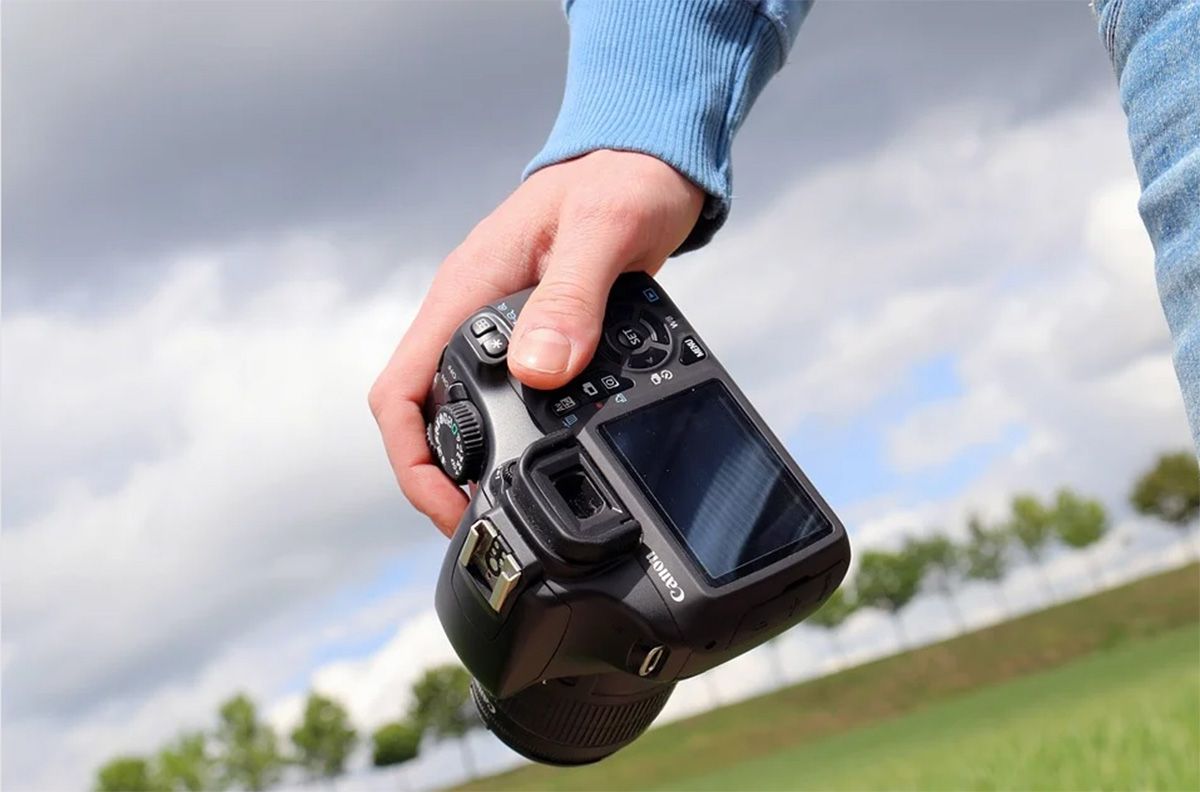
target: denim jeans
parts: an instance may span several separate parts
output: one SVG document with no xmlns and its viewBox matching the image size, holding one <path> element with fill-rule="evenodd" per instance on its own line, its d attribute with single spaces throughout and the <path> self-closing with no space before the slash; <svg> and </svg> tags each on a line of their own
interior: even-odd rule
<svg viewBox="0 0 1200 792">
<path fill-rule="evenodd" d="M 1155 267 L 1159 293 L 1174 342 L 1174 360 L 1194 441 L 1200 450 L 1200 0 L 1098 0 L 1095 4 L 1101 38 L 1107 47 L 1118 79 L 1121 104 L 1127 116 L 1131 147 L 1142 190 L 1139 209 L 1155 251 Z"/>
</svg>

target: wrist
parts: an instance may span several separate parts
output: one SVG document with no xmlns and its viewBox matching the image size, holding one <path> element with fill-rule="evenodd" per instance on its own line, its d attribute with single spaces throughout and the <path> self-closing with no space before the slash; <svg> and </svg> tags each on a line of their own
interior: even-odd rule
<svg viewBox="0 0 1200 792">
<path fill-rule="evenodd" d="M 571 43 L 567 79 L 561 111 L 545 147 L 527 167 L 526 176 L 539 169 L 601 148 L 649 154 L 671 166 L 707 194 L 699 220 L 679 251 L 694 249 L 706 243 L 726 219 L 731 201 L 730 150 L 733 136 L 758 92 L 783 62 L 785 49 L 777 27 L 748 3 L 705 0 L 697 2 L 592 2 L 577 0 L 570 8 Z"/>
</svg>

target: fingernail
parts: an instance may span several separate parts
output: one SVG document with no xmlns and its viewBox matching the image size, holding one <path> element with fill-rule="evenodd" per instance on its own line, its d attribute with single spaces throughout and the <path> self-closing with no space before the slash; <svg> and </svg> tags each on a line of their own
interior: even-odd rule
<svg viewBox="0 0 1200 792">
<path fill-rule="evenodd" d="M 517 351 L 517 362 L 526 369 L 548 374 L 556 374 L 565 371 L 570 360 L 571 344 L 567 337 L 557 330 L 543 327 L 528 331 L 520 339 Z"/>
</svg>

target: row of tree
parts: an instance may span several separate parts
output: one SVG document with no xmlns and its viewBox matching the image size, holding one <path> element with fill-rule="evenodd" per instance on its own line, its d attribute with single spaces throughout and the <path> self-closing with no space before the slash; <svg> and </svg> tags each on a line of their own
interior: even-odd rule
<svg viewBox="0 0 1200 792">
<path fill-rule="evenodd" d="M 896 552 L 870 550 L 861 554 L 854 579 L 840 588 L 808 622 L 829 630 L 836 653 L 842 655 L 834 630 L 859 608 L 874 608 L 890 614 L 901 646 L 909 645 L 900 614 L 919 593 L 936 593 L 945 599 L 960 632 L 967 628 L 955 598 L 955 589 L 969 580 L 992 582 L 1005 612 L 1010 612 L 1000 583 L 1018 554 L 1035 567 L 1047 601 L 1057 598 L 1044 569 L 1046 554 L 1054 544 L 1083 551 L 1104 537 L 1111 526 L 1105 508 L 1098 500 L 1079 496 L 1069 489 L 1062 489 L 1046 503 L 1027 493 L 1013 497 L 1007 518 L 995 524 L 987 524 L 978 516 L 969 517 L 965 539 L 960 543 L 938 533 L 907 539 Z M 1200 514 L 1200 465 L 1190 451 L 1163 455 L 1136 482 L 1128 500 L 1137 512 L 1159 519 L 1174 529 L 1186 530 Z M 1103 585 L 1100 571 L 1089 555 L 1084 557 L 1096 586 Z"/>
<path fill-rule="evenodd" d="M 180 790 L 244 789 L 261 791 L 279 782 L 290 767 L 312 779 L 332 779 L 345 772 L 347 761 L 360 742 L 345 706 L 327 696 L 312 691 L 308 696 L 300 722 L 290 733 L 290 746 L 283 746 L 274 728 L 260 718 L 255 704 L 246 694 L 238 694 L 220 706 L 213 730 L 183 733 L 150 757 L 121 755 L 98 769 L 95 788 L 100 792 L 173 792 Z M 371 735 L 371 759 L 377 768 L 399 764 L 416 758 L 424 736 L 443 738 L 463 735 L 478 723 L 469 695 L 470 675 L 459 665 L 445 665 L 426 670 L 412 687 L 412 702 L 406 717 L 378 728 Z M 465 742 L 461 743 L 468 768 L 472 762 Z"/>
<path fill-rule="evenodd" d="M 808 622 L 827 628 L 836 653 L 842 655 L 834 629 L 859 608 L 874 608 L 890 613 L 901 645 L 908 645 L 900 614 L 920 592 L 935 592 L 945 598 L 961 632 L 967 626 L 954 598 L 955 588 L 968 579 L 1000 584 L 1018 550 L 1037 568 L 1048 598 L 1055 596 L 1041 566 L 1053 543 L 1082 550 L 1104 537 L 1110 526 L 1103 504 L 1063 488 L 1048 503 L 1028 494 L 1013 498 L 1007 519 L 993 525 L 973 516 L 960 543 L 938 534 L 908 539 L 895 553 L 873 550 L 862 553 L 854 579 L 836 592 Z M 314 691 L 307 699 L 301 721 L 290 734 L 290 746 L 282 746 L 275 730 L 259 717 L 255 704 L 246 695 L 238 695 L 221 705 L 213 730 L 182 734 L 151 757 L 119 756 L 98 769 L 96 787 L 100 792 L 124 792 L 225 789 L 262 790 L 280 781 L 289 766 L 314 779 L 331 779 L 341 774 L 360 740 L 343 705 Z M 427 670 L 413 685 L 410 709 L 405 717 L 376 729 L 370 738 L 371 762 L 379 767 L 403 763 L 416 757 L 424 738 L 462 737 L 478 724 L 469 693 L 470 676 L 458 665 L 447 665 Z M 1184 529 L 1200 515 L 1200 467 L 1192 453 L 1165 454 L 1136 484 L 1129 499 L 1136 510 Z M 467 740 L 459 739 L 465 767 L 474 776 L 474 763 Z M 1007 612 L 1002 587 L 994 587 Z M 1092 565 L 1098 583 L 1100 572 Z"/>
</svg>

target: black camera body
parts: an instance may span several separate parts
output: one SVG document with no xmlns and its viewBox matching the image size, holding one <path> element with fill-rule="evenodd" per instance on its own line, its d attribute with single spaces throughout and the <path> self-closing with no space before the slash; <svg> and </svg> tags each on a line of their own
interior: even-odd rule
<svg viewBox="0 0 1200 792">
<path fill-rule="evenodd" d="M 676 681 L 700 674 L 757 646 L 806 618 L 838 587 L 846 572 L 851 552 L 844 528 L 676 306 L 647 274 L 622 275 L 612 289 L 599 348 L 588 370 L 565 388 L 548 392 L 527 388 L 507 373 L 507 341 L 529 291 L 482 307 L 455 332 L 446 347 L 426 405 L 429 445 L 444 471 L 459 484 L 475 483 L 469 507 L 450 544 L 437 585 L 436 608 L 448 637 L 475 680 L 472 693 L 485 723 L 514 750 L 541 762 L 570 765 L 600 760 L 639 736 L 664 706 Z"/>
</svg>

